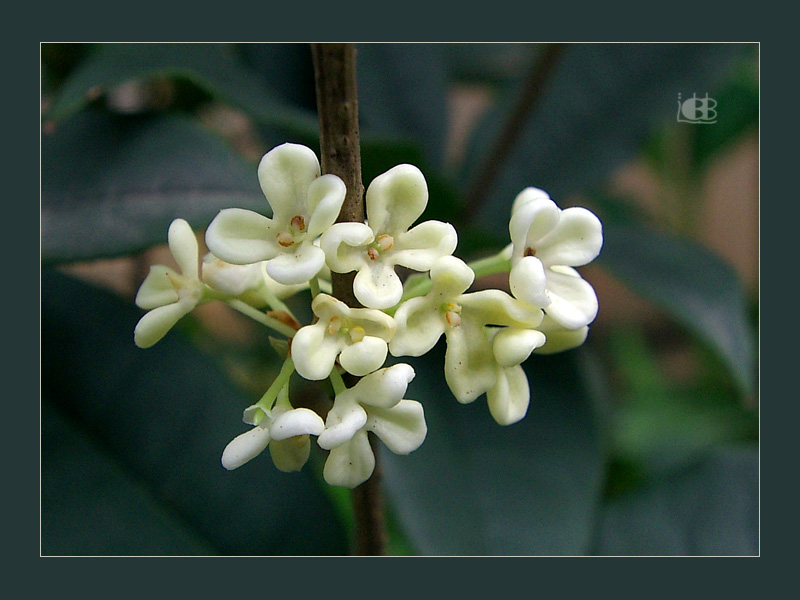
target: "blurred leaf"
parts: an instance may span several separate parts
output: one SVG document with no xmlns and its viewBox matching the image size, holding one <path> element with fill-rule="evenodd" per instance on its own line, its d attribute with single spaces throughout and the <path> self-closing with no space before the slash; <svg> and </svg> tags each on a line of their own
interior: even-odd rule
<svg viewBox="0 0 800 600">
<path fill-rule="evenodd" d="M 152 495 L 152 491 L 113 457 L 106 448 L 55 408 L 59 398 L 50 398 L 50 391 L 46 391 L 42 406 L 41 491 L 41 554 L 46 556 L 169 555 L 214 555 L 218 551 L 159 500 Z"/>
<path fill-rule="evenodd" d="M 97 51 L 80 63 L 59 91 L 46 118 L 62 121 L 85 107 L 91 95 L 90 90 L 106 91 L 115 86 L 133 80 L 145 80 L 163 76 L 186 79 L 213 97 L 242 109 L 263 123 L 314 138 L 318 131 L 318 121 L 314 112 L 298 108 L 282 100 L 258 73 L 246 67 L 239 59 L 235 51 L 226 44 L 166 43 L 116 43 L 98 45 Z"/>
<path fill-rule="evenodd" d="M 597 533 L 595 554 L 620 556 L 641 555 L 717 556 L 730 555 L 757 555 L 759 551 L 759 460 L 757 448 L 749 446 L 719 448 L 689 468 L 666 477 L 650 486 L 609 502 L 603 509 Z"/>
<path fill-rule="evenodd" d="M 357 45 L 357 54 L 359 113 L 362 130 L 391 139 L 406 139 L 422 148 L 424 163 L 437 170 L 441 169 L 444 156 L 445 139 L 448 127 L 446 98 L 448 89 L 444 47 L 439 44 L 397 44 L 372 43 Z"/>
<path fill-rule="evenodd" d="M 666 379 L 656 359 L 653 348 L 648 346 L 640 333 L 634 330 L 628 329 L 615 334 L 611 345 L 626 393 L 617 399 L 614 417 L 614 451 L 618 460 L 641 471 L 645 477 L 682 467 L 720 443 L 757 440 L 758 412 L 744 408 L 731 387 L 722 385 L 712 377 L 701 373 L 692 385 L 680 385 Z M 698 371 L 703 369 L 702 361 L 697 357 Z"/>
<path fill-rule="evenodd" d="M 592 521 L 604 476 L 604 457 L 597 428 L 597 389 L 591 379 L 597 375 L 583 362 L 587 357 L 580 351 L 558 356 L 536 356 L 526 363 L 531 389 L 531 404 L 525 420 L 507 427 L 498 426 L 490 417 L 484 396 L 469 405 L 458 405 L 443 380 L 443 355 L 441 344 L 423 361 L 413 361 L 417 373 L 407 395 L 424 403 L 428 432 L 426 442 L 412 455 L 397 457 L 387 452 L 382 453 L 388 495 L 413 549 L 422 555 L 573 555 L 586 553 L 591 535 Z"/>
<path fill-rule="evenodd" d="M 745 295 L 741 283 L 732 268 L 700 244 L 648 227 L 608 222 L 604 223 L 604 245 L 598 261 L 634 291 L 649 299 L 712 347 L 729 369 L 742 393 L 749 394 L 755 389 L 755 339 L 748 319 Z"/>
<path fill-rule="evenodd" d="M 526 123 L 479 211 L 468 218 L 488 231 L 506 229 L 511 205 L 518 192 L 529 186 L 544 188 L 560 205 L 571 194 L 596 185 L 614 169 L 638 153 L 647 135 L 660 123 L 674 122 L 678 91 L 707 90 L 726 77 L 732 64 L 748 46 L 740 44 L 569 44 L 549 82 L 543 89 L 539 104 Z M 496 138 L 502 122 L 511 108 L 517 90 L 509 90 L 507 99 L 489 112 L 472 137 L 459 179 L 467 183 Z"/>
<path fill-rule="evenodd" d="M 42 380 L 58 407 L 93 438 L 85 442 L 102 448 L 113 462 L 120 465 L 148 489 L 149 495 L 221 554 L 262 555 L 347 554 L 347 539 L 333 510 L 308 469 L 289 475 L 275 469 L 267 454 L 233 472 L 224 471 L 219 461 L 225 444 L 248 427 L 241 422 L 241 411 L 252 402 L 232 388 L 216 365 L 173 332 L 155 346 L 144 351 L 133 345 L 133 328 L 142 312 L 110 295 L 50 270 L 42 273 Z M 105 539 L 102 521 L 71 520 L 71 514 L 43 514 L 43 523 L 71 531 L 74 536 Z M 80 488 L 85 464 L 64 463 L 65 473 L 49 463 L 43 467 L 43 489 L 68 476 Z M 127 522 L 119 528 L 140 536 L 148 534 Z M 175 548 L 180 539 L 163 549 Z M 54 443 L 45 437 L 43 447 Z M 70 547 L 69 539 L 59 543 Z"/>
<path fill-rule="evenodd" d="M 456 82 L 482 84 L 499 84 L 511 81 L 518 81 L 522 77 L 529 66 L 531 59 L 539 50 L 542 44 L 516 43 L 446 43 L 442 45 L 446 58 L 449 77 Z"/>
<path fill-rule="evenodd" d="M 165 242 L 169 222 L 180 216 L 197 228 L 206 226 L 220 209 L 235 206 L 269 213 L 269 207 L 259 187 L 255 168 L 241 159 L 220 139 L 186 117 L 164 116 L 155 118 L 114 116 L 98 111 L 86 111 L 62 125 L 42 140 L 41 254 L 44 263 L 126 254 Z"/>
</svg>

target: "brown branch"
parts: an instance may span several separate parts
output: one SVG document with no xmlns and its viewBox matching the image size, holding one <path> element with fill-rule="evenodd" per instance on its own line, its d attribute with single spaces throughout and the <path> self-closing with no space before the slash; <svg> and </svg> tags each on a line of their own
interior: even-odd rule
<svg viewBox="0 0 800 600">
<path fill-rule="evenodd" d="M 365 222 L 364 187 L 362 183 L 356 76 L 355 49 L 353 44 L 321 43 L 311 45 L 314 63 L 317 103 L 320 127 L 320 148 L 322 172 L 335 174 L 344 181 L 347 191 L 337 222 Z M 384 555 L 387 537 L 380 486 L 381 471 L 374 437 L 370 433 L 370 440 L 376 460 L 375 470 L 370 478 L 351 492 L 356 524 L 356 533 L 353 553 L 360 555 Z M 355 273 L 342 274 L 332 273 L 333 295 L 351 307 L 361 307 L 353 293 L 352 284 Z"/>
<path fill-rule="evenodd" d="M 487 199 L 489 191 L 501 169 L 502 164 L 513 147 L 524 126 L 526 120 L 541 99 L 543 90 L 564 50 L 564 44 L 555 43 L 546 45 L 541 56 L 537 59 L 528 74 L 518 99 L 494 144 L 465 195 L 465 207 L 464 214 L 466 219 L 472 218 Z"/>
</svg>

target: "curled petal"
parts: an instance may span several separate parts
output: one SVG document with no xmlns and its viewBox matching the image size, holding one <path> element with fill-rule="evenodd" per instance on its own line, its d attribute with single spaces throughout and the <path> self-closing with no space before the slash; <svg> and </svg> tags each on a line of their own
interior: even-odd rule
<svg viewBox="0 0 800 600">
<path fill-rule="evenodd" d="M 391 408 L 370 408 L 366 429 L 374 432 L 393 453 L 403 455 L 408 454 L 418 448 L 424 442 L 427 432 L 422 404 L 412 400 L 402 400 Z"/>
<path fill-rule="evenodd" d="M 199 278 L 199 251 L 197 239 L 188 222 L 182 219 L 175 219 L 171 224 L 168 233 L 168 241 L 171 252 L 184 276 L 195 280 Z"/>
<path fill-rule="evenodd" d="M 368 222 L 373 231 L 396 236 L 407 231 L 412 224 L 421 216 L 428 202 L 428 189 L 424 176 L 418 168 L 412 165 L 405 164 L 396 166 L 374 179 L 369 186 L 366 193 L 366 209 Z"/>
<path fill-rule="evenodd" d="M 321 380 L 327 378 L 333 368 L 337 356 L 341 349 L 341 344 L 337 337 L 326 335 L 327 322 L 320 321 L 316 324 L 302 327 L 293 338 L 291 346 L 291 353 L 297 373 L 307 380 Z"/>
<path fill-rule="evenodd" d="M 512 215 L 518 211 L 518 209 L 530 202 L 530 201 L 538 199 L 550 199 L 549 195 L 543 190 L 533 187 L 528 187 L 518 194 L 512 205 Z"/>
<path fill-rule="evenodd" d="M 267 262 L 266 271 L 276 282 L 286 285 L 294 285 L 306 283 L 318 274 L 325 264 L 325 255 L 320 248 L 310 243 L 304 243 L 294 252 L 280 254 Z"/>
<path fill-rule="evenodd" d="M 473 320 L 488 325 L 496 325 L 520 327 L 535 327 L 541 322 L 543 314 L 540 309 L 520 301 L 500 290 L 489 289 L 462 295 L 458 301 L 463 306 L 462 320 Z"/>
<path fill-rule="evenodd" d="M 223 452 L 221 461 L 224 468 L 231 470 L 235 469 L 250 461 L 266 449 L 270 442 L 270 435 L 268 429 L 260 427 L 255 427 L 250 430 L 236 437 L 228 444 Z"/>
<path fill-rule="evenodd" d="M 397 329 L 395 334 L 389 342 L 389 350 L 393 356 L 420 356 L 431 350 L 444 332 L 445 328 L 443 316 L 436 302 L 431 302 L 429 297 L 417 297 L 402 303 L 395 314 Z"/>
<path fill-rule="evenodd" d="M 495 385 L 497 375 L 491 346 L 481 326 L 465 319 L 459 327 L 446 329 L 447 348 L 445 356 L 445 377 L 449 387 L 456 399 L 462 403 L 469 403 Z"/>
<path fill-rule="evenodd" d="M 470 267 L 459 258 L 452 256 L 443 256 L 437 260 L 432 266 L 430 270 L 430 275 L 432 282 L 432 292 L 440 294 L 448 298 L 457 296 L 465 292 L 472 284 L 475 278 L 475 274 Z"/>
<path fill-rule="evenodd" d="M 527 248 L 535 248 L 539 240 L 551 231 L 559 221 L 561 211 L 555 203 L 547 197 L 537 195 L 519 204 L 513 213 L 509 225 L 509 231 L 517 259 L 522 256 Z"/>
<path fill-rule="evenodd" d="M 308 435 L 302 435 L 279 441 L 272 440 L 269 445 L 270 454 L 274 464 L 281 472 L 293 472 L 300 471 L 307 461 L 310 454 L 311 443 Z"/>
<path fill-rule="evenodd" d="M 530 400 L 529 384 L 525 373 L 520 365 L 515 367 L 500 369 L 496 385 L 487 392 L 487 403 L 492 416 L 499 425 L 508 425 L 518 422 L 526 415 Z"/>
<path fill-rule="evenodd" d="M 341 352 L 339 360 L 343 368 L 348 372 L 354 375 L 359 376 L 367 375 L 378 369 L 384 364 L 388 352 L 387 341 L 378 337 L 366 336 L 360 341 L 346 346 Z"/>
<path fill-rule="evenodd" d="M 563 210 L 557 226 L 537 243 L 537 256 L 545 265 L 581 266 L 588 263 L 598 256 L 603 242 L 601 222 L 593 213 L 584 208 L 574 207 Z"/>
<path fill-rule="evenodd" d="M 535 350 L 535 354 L 551 354 L 571 349 L 580 346 L 587 338 L 589 327 L 585 326 L 574 330 L 568 330 L 546 315 L 542 323 L 538 328 L 546 337 L 546 341 L 544 345 Z"/>
<path fill-rule="evenodd" d="M 232 208 L 223 210 L 213 219 L 206 232 L 206 243 L 211 252 L 216 256 L 227 262 L 235 264 L 249 264 L 272 258 L 280 253 L 280 247 L 274 239 L 278 232 L 272 220 L 252 211 L 244 209 Z"/>
<path fill-rule="evenodd" d="M 173 270 L 163 265 L 153 265 L 138 291 L 135 300 L 136 305 L 141 308 L 147 310 L 177 302 L 180 298 L 173 282 L 179 280 L 180 276 Z"/>
<path fill-rule="evenodd" d="M 346 188 L 344 183 L 337 175 L 327 174 L 316 179 L 308 186 L 308 212 L 310 216 L 307 230 L 310 237 L 315 238 L 324 232 L 336 221 L 346 195 Z"/>
<path fill-rule="evenodd" d="M 262 268 L 262 263 L 243 265 L 236 265 L 223 261 L 209 252 L 204 258 L 202 266 L 203 282 L 216 289 L 232 296 L 238 296 L 249 290 L 257 289 L 263 283 Z"/>
<path fill-rule="evenodd" d="M 508 327 L 498 332 L 493 339 L 493 350 L 496 361 L 502 367 L 510 367 L 518 365 L 527 359 L 533 351 L 545 343 L 545 335 L 538 330 Z"/>
<path fill-rule="evenodd" d="M 398 236 L 395 241 L 395 250 L 392 255 L 393 262 L 418 271 L 428 271 L 437 259 L 452 254 L 457 245 L 457 234 L 455 229 L 451 224 L 438 221 L 425 221 Z"/>
<path fill-rule="evenodd" d="M 163 338 L 170 329 L 184 316 L 190 312 L 197 305 L 192 301 L 180 301 L 175 303 L 155 308 L 144 314 L 137 324 L 134 331 L 134 340 L 136 345 L 141 348 L 147 348 L 152 346 Z"/>
<path fill-rule="evenodd" d="M 331 450 L 351 440 L 356 433 L 363 428 L 367 421 L 367 413 L 359 404 L 340 395 L 337 399 L 333 407 L 329 412 L 327 417 L 324 431 L 318 436 L 318 444 L 324 449 Z"/>
<path fill-rule="evenodd" d="M 359 403 L 375 407 L 390 408 L 398 404 L 405 394 L 409 383 L 413 380 L 415 374 L 414 370 L 409 364 L 400 363 L 389 367 L 381 369 L 365 376 L 352 388 L 343 393 L 351 397 Z"/>
<path fill-rule="evenodd" d="M 326 482 L 331 485 L 353 488 L 367 480 L 371 476 L 375 466 L 375 459 L 366 432 L 362 430 L 356 433 L 351 440 L 331 450 L 323 470 L 323 475 Z"/>
<path fill-rule="evenodd" d="M 383 261 L 377 261 L 373 263 L 365 263 L 358 271 L 353 282 L 353 292 L 360 303 L 367 307 L 375 309 L 385 309 L 394 306 L 401 300 L 403 292 L 402 282 L 395 272 L 393 266 Z"/>
<path fill-rule="evenodd" d="M 325 429 L 325 423 L 319 415 L 310 409 L 304 408 L 299 408 L 286 411 L 277 416 L 270 426 L 270 435 L 273 440 L 284 440 L 291 437 L 306 435 L 318 435 Z"/>
<path fill-rule="evenodd" d="M 567 329 L 578 329 L 587 325 L 593 321 L 598 311 L 598 301 L 593 287 L 578 274 L 575 270 L 568 267 L 550 267 L 548 274 L 548 288 L 547 292 L 551 302 L 546 308 L 547 315 Z"/>
<path fill-rule="evenodd" d="M 307 194 L 309 186 L 320 174 L 319 162 L 314 151 L 307 147 L 297 144 L 285 143 L 271 150 L 261 159 L 258 169 L 258 177 L 263 192 L 272 208 L 274 217 L 278 220 L 288 222 L 294 215 L 307 215 Z"/>
<path fill-rule="evenodd" d="M 345 273 L 362 268 L 366 261 L 366 246 L 374 240 L 374 232 L 365 223 L 336 223 L 323 233 L 320 239 L 320 246 L 326 255 L 326 263 L 333 272 Z"/>
<path fill-rule="evenodd" d="M 509 276 L 509 284 L 512 294 L 517 298 L 533 306 L 542 308 L 547 307 L 551 299 L 546 292 L 548 281 L 543 264 L 537 257 L 529 256 L 521 259 L 512 266 Z"/>
</svg>

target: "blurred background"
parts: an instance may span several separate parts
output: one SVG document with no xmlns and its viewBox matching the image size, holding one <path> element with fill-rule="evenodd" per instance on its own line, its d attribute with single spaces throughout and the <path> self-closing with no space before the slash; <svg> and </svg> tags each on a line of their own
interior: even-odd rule
<svg viewBox="0 0 800 600">
<path fill-rule="evenodd" d="M 532 356 L 525 364 L 533 396 L 527 418 L 505 429 L 493 423 L 483 398 L 465 407 L 455 402 L 443 379 L 443 343 L 429 359 L 413 362 L 417 375 L 406 396 L 424 403 L 429 439 L 407 458 L 381 453 L 392 553 L 404 555 L 758 555 L 759 46 L 754 44 L 497 44 L 356 44 L 364 183 L 398 163 L 419 165 L 429 182 L 430 202 L 424 217 L 451 221 L 459 231 L 458 257 L 468 260 L 495 253 L 509 243 L 508 224 L 512 199 L 526 186 L 543 187 L 562 208 L 578 204 L 594 210 L 604 223 L 604 248 L 596 262 L 579 270 L 596 288 L 601 308 L 583 347 L 556 356 Z M 317 447 L 303 473 L 283 475 L 265 455 L 230 473 L 218 463 L 225 444 L 244 429 L 240 412 L 262 395 L 279 366 L 266 332 L 219 304 L 203 305 L 153 348 L 142 350 L 133 345 L 133 328 L 142 313 L 132 301 L 151 264 L 173 264 L 164 242 L 172 218 L 187 218 L 199 235 L 221 208 L 240 207 L 270 214 L 257 182 L 256 166 L 263 153 L 287 140 L 319 149 L 313 68 L 307 44 L 42 44 L 41 244 L 42 286 L 41 554 L 49 555 L 346 555 L 353 532 L 348 492 L 321 483 L 324 452 Z M 292 391 L 312 405 L 320 390 L 297 379 Z M 308 318 L 307 295 L 300 295 L 291 307 Z M 498 276 L 475 287 L 508 285 Z"/>
</svg>

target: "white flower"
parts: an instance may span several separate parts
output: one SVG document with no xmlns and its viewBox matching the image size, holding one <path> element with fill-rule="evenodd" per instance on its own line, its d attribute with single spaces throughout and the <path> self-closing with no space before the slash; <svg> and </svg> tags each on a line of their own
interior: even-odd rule
<svg viewBox="0 0 800 600">
<path fill-rule="evenodd" d="M 180 270 L 180 274 L 165 265 L 154 265 L 140 287 L 135 300 L 136 305 L 148 311 L 137 323 L 134 333 L 134 339 L 137 346 L 146 348 L 156 344 L 184 316 L 193 310 L 202 299 L 204 286 L 199 277 L 199 259 L 197 239 L 189 224 L 180 218 L 171 223 L 168 234 L 169 248 Z"/>
<path fill-rule="evenodd" d="M 538 326 L 543 317 L 541 310 L 513 298 L 501 290 L 485 290 L 464 294 L 474 280 L 474 272 L 460 259 L 450 256 L 441 258 L 431 268 L 432 289 L 426 296 L 409 299 L 400 305 L 395 315 L 397 330 L 390 342 L 390 351 L 395 356 L 420 356 L 432 349 L 442 334 L 446 336 L 445 375 L 449 387 L 459 402 L 467 404 L 497 385 L 499 373 L 497 355 L 503 365 L 518 364 L 528 356 L 535 345 L 544 343 L 544 336 L 534 331 L 512 335 L 504 334 L 500 340 L 507 340 L 497 351 L 493 347 L 493 326 L 513 327 L 522 332 Z"/>
<path fill-rule="evenodd" d="M 202 274 L 203 282 L 209 286 L 233 297 L 237 297 L 252 291 L 257 291 L 263 286 L 269 295 L 279 299 L 288 297 L 308 287 L 307 283 L 303 284 L 287 285 L 275 281 L 266 271 L 266 261 L 243 265 L 237 265 L 223 261 L 211 253 L 207 253 L 203 260 L 202 267 Z"/>
<path fill-rule="evenodd" d="M 585 208 L 574 207 L 562 210 L 541 190 L 531 187 L 522 191 L 514 201 L 509 228 L 512 243 L 511 268 L 509 283 L 514 296 L 544 310 L 547 314 L 567 329 L 579 329 L 594 320 L 598 309 L 597 297 L 591 285 L 583 279 L 573 267 L 584 265 L 590 262 L 598 255 L 602 245 L 602 226 L 596 216 Z"/>
<path fill-rule="evenodd" d="M 313 241 L 335 222 L 346 194 L 345 184 L 335 175 L 320 175 L 319 161 L 313 151 L 305 146 L 287 143 L 273 149 L 262 158 L 258 170 L 260 185 L 272 208 L 273 214 L 271 219 L 252 211 L 234 208 L 222 210 L 211 223 L 206 233 L 206 243 L 214 255 L 229 263 L 246 264 L 267 261 L 267 272 L 277 282 L 288 285 L 305 283 L 318 274 L 325 262 L 324 253 Z"/>
<path fill-rule="evenodd" d="M 344 369 L 353 375 L 362 376 L 374 371 L 382 366 L 388 353 L 387 343 L 395 332 L 395 323 L 391 317 L 377 310 L 362 308 L 350 308 L 344 303 L 326 294 L 317 294 L 312 303 L 312 309 L 319 320 L 315 323 L 301 328 L 292 340 L 291 353 L 297 373 L 308 380 L 322 380 L 329 376 L 337 358 Z"/>
<path fill-rule="evenodd" d="M 354 295 L 365 307 L 381 309 L 390 308 L 400 301 L 403 291 L 402 283 L 394 270 L 395 264 L 419 271 L 427 271 L 437 258 L 453 253 L 457 244 L 457 234 L 452 225 L 438 221 L 426 221 L 408 229 L 422 214 L 428 202 L 427 184 L 420 170 L 411 165 L 398 165 L 373 180 L 366 193 L 366 207 L 367 223 L 337 223 L 321 236 L 320 244 L 325 253 L 327 263 L 331 270 L 338 273 L 357 271 L 353 284 Z"/>
<path fill-rule="evenodd" d="M 413 368 L 406 364 L 397 364 L 364 376 L 356 385 L 338 394 L 326 419 L 325 430 L 319 435 L 318 444 L 330 452 L 322 473 L 328 484 L 352 488 L 366 481 L 374 471 L 375 461 L 368 437 L 369 430 L 375 433 L 393 453 L 404 455 L 416 450 L 423 442 L 428 433 L 422 405 L 416 401 L 404 399 L 408 384 L 414 377 Z"/>
<path fill-rule="evenodd" d="M 490 413 L 499 425 L 508 425 L 518 422 L 526 415 L 530 399 L 530 393 L 527 377 L 521 365 L 535 349 L 541 347 L 545 342 L 545 336 L 538 330 L 507 327 L 502 329 L 487 328 L 487 337 L 491 340 L 496 376 L 496 384 L 486 392 Z"/>
<path fill-rule="evenodd" d="M 226 446 L 221 459 L 222 465 L 229 470 L 236 469 L 259 455 L 268 447 L 274 463 L 279 470 L 286 472 L 299 471 L 305 464 L 310 454 L 310 435 L 318 435 L 323 431 L 325 426 L 321 417 L 307 408 L 292 408 L 288 401 L 288 387 L 284 387 L 274 409 L 267 411 L 257 405 L 252 406 L 245 411 L 244 421 L 255 426 L 251 430 L 236 437 Z"/>
<path fill-rule="evenodd" d="M 586 326 L 576 329 L 568 329 L 564 327 L 547 315 L 546 314 L 542 322 L 536 329 L 544 334 L 546 338 L 546 342 L 542 346 L 535 349 L 535 354 L 553 354 L 575 348 L 583 344 L 587 337 L 589 328 L 590 327 Z"/>
</svg>

